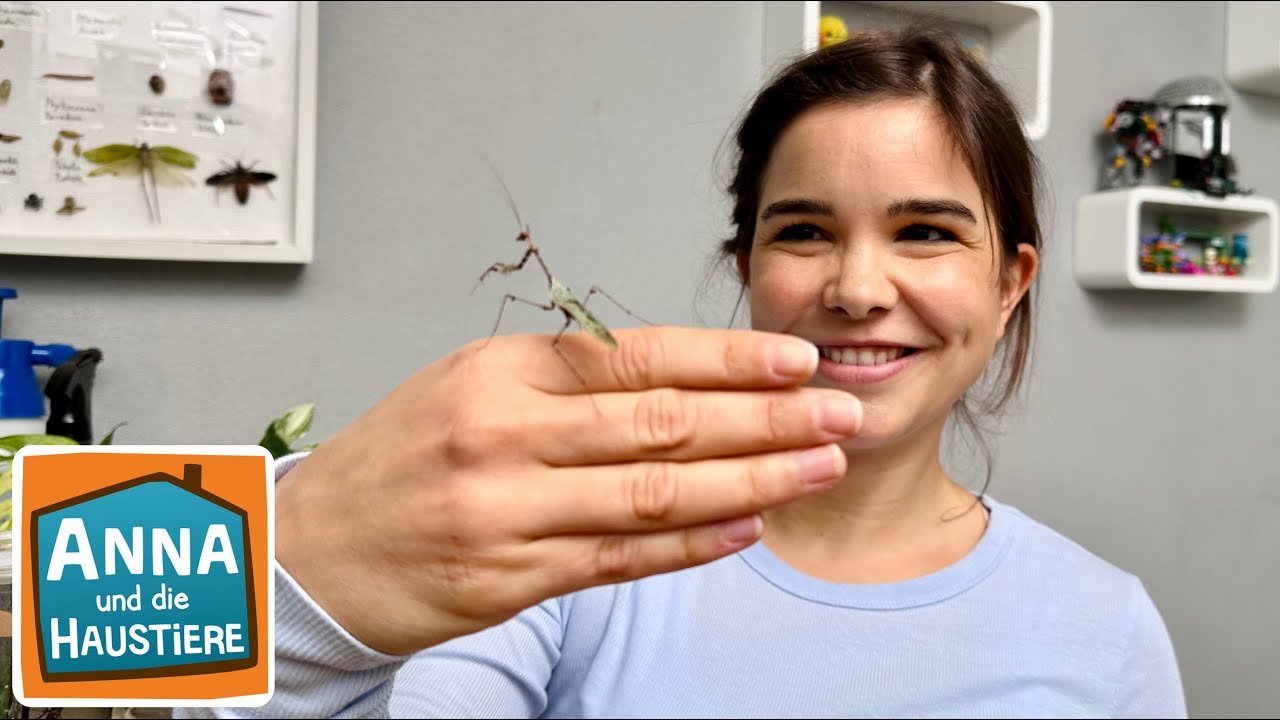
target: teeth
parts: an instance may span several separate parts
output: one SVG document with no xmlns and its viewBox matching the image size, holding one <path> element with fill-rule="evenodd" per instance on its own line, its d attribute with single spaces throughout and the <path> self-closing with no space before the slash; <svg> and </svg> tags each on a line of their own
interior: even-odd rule
<svg viewBox="0 0 1280 720">
<path fill-rule="evenodd" d="M 826 359 L 842 364 L 864 366 L 870 367 L 884 364 L 900 358 L 905 352 L 905 348 L 899 347 L 880 347 L 844 348 L 822 347 L 821 352 Z"/>
</svg>

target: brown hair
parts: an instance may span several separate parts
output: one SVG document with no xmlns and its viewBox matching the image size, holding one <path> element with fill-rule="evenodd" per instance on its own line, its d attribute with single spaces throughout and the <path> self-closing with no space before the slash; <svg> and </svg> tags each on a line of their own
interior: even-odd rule
<svg viewBox="0 0 1280 720">
<path fill-rule="evenodd" d="M 784 67 L 753 101 L 736 134 L 737 161 L 728 190 L 734 201 L 732 220 L 737 232 L 721 244 L 720 254 L 729 260 L 749 255 L 755 233 L 763 175 L 777 139 L 792 121 L 809 108 L 836 103 L 865 103 L 888 99 L 925 98 L 938 110 L 979 187 L 996 235 L 1004 268 L 1023 242 L 1041 250 L 1041 233 L 1035 199 L 1039 176 L 1038 162 L 1025 135 L 1019 114 L 1011 99 L 983 65 L 948 32 L 918 24 L 900 31 L 875 30 L 813 52 Z M 1026 294 L 1012 312 L 1001 347 L 1003 357 L 997 381 L 1003 380 L 982 408 L 988 412 L 998 412 L 1017 391 L 1024 376 L 1031 345 L 1032 293 Z M 980 439 L 974 411 L 963 398 L 955 409 Z"/>
</svg>

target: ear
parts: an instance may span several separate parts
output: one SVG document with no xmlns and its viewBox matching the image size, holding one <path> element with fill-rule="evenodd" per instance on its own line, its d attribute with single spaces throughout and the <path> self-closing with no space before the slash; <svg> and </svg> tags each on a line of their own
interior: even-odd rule
<svg viewBox="0 0 1280 720">
<path fill-rule="evenodd" d="M 1017 255 L 1008 261 L 1002 278 L 1001 289 L 1001 313 L 999 329 L 999 337 L 1003 337 L 1009 317 L 1025 295 L 1038 270 L 1038 254 L 1035 248 L 1029 244 L 1022 243 L 1017 245 Z"/>
<path fill-rule="evenodd" d="M 750 250 L 740 250 L 736 254 L 737 267 L 740 279 L 744 285 L 749 285 L 749 260 Z"/>
</svg>

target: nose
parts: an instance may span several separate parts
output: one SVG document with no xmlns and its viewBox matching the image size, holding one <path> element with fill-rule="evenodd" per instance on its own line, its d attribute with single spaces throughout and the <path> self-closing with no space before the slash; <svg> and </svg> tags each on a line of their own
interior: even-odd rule
<svg viewBox="0 0 1280 720">
<path fill-rule="evenodd" d="M 836 256 L 838 261 L 831 263 L 831 272 L 824 289 L 824 304 L 830 311 L 855 319 L 867 319 L 877 313 L 887 312 L 897 304 L 899 297 L 898 289 L 891 276 L 892 258 L 886 257 L 886 252 L 869 243 L 852 243 Z"/>
</svg>

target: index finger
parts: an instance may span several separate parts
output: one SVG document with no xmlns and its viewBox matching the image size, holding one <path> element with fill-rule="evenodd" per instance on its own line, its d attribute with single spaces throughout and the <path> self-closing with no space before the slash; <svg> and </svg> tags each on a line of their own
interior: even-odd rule
<svg viewBox="0 0 1280 720">
<path fill-rule="evenodd" d="M 802 384 L 816 371 L 819 359 L 816 345 L 795 336 L 751 330 L 725 330 L 664 326 L 631 328 L 612 332 L 619 344 L 615 350 L 588 333 L 565 333 L 553 347 L 552 336 L 545 336 L 546 353 L 532 353 L 539 360 L 521 365 L 536 372 L 525 375 L 528 384 L 554 394 L 579 394 L 585 392 L 641 391 L 662 387 L 701 389 L 770 389 Z"/>
</svg>

